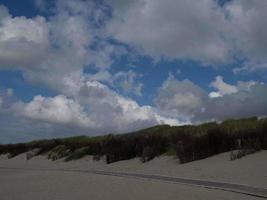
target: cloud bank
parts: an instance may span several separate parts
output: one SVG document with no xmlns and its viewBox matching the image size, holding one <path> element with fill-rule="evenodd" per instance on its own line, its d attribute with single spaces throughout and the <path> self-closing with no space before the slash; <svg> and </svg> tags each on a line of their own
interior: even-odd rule
<svg viewBox="0 0 267 200">
<path fill-rule="evenodd" d="M 267 110 L 266 104 L 267 100 L 267 85 L 262 83 L 252 81 L 244 82 L 237 82 L 236 86 L 224 82 L 222 77 L 219 76 L 210 84 L 217 90 L 209 93 L 189 80 L 178 81 L 172 77 L 168 78 L 159 89 L 157 97 L 155 99 L 155 104 L 160 111 L 166 115 L 186 121 L 195 122 L 202 122 L 215 120 L 218 121 L 224 120 L 228 118 L 236 118 L 252 116 L 266 116 Z"/>
</svg>

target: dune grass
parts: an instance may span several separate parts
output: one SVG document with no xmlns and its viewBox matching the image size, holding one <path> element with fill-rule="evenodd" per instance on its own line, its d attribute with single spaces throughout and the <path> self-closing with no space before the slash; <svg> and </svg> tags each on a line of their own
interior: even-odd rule
<svg viewBox="0 0 267 200">
<path fill-rule="evenodd" d="M 200 159 L 206 158 L 213 155 L 228 151 L 238 150 L 244 152 L 254 152 L 263 149 L 267 149 L 267 118 L 261 118 L 254 117 L 252 118 L 227 120 L 221 123 L 214 122 L 197 125 L 176 126 L 172 127 L 168 125 L 161 125 L 126 134 L 113 134 L 102 136 L 93 137 L 85 136 L 81 136 L 33 141 L 26 143 L 0 145 L 0 154 L 9 154 L 10 158 L 22 153 L 35 149 L 39 149 L 38 154 L 47 154 L 50 159 L 55 160 L 63 157 L 67 161 L 81 158 L 87 155 L 93 155 L 96 159 L 105 156 L 107 163 L 139 157 L 144 162 L 148 161 L 159 155 L 165 154 L 178 157 L 181 163 L 184 163 Z"/>
</svg>

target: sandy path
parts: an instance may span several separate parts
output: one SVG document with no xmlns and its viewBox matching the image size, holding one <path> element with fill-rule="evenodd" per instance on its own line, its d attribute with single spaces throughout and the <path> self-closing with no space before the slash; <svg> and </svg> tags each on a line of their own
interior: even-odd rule
<svg viewBox="0 0 267 200">
<path fill-rule="evenodd" d="M 33 168 L 1 167 L 0 165 L 0 170 L 26 171 L 52 172 L 57 172 L 78 173 L 91 174 L 117 177 L 130 178 L 144 179 L 147 181 L 157 181 L 165 183 L 166 182 L 188 185 L 193 186 L 203 187 L 203 188 L 220 190 L 232 192 L 267 199 L 267 189 L 254 187 L 245 185 L 241 185 L 230 183 L 226 183 L 210 181 L 202 180 L 191 179 L 187 179 L 176 177 L 164 176 L 147 174 L 143 174 L 124 172 L 100 171 L 102 170 L 86 170 L 64 169 L 59 169 L 37 168 Z"/>
<path fill-rule="evenodd" d="M 182 199 L 190 200 L 201 199 L 257 199 L 259 198 L 228 192 L 215 190 L 211 190 L 203 188 L 163 182 L 155 180 L 140 179 L 98 175 L 90 173 L 78 173 L 74 171 L 111 171 L 117 173 L 135 173 L 147 176 L 154 175 L 159 176 L 178 177 L 188 179 L 195 179 L 206 180 L 216 182 L 225 182 L 241 184 L 261 188 L 267 188 L 267 151 L 263 151 L 234 161 L 229 161 L 229 154 L 225 153 L 202 160 L 181 165 L 170 157 L 162 156 L 146 163 L 141 163 L 139 159 L 135 159 L 117 162 L 107 165 L 102 161 L 96 162 L 89 156 L 80 160 L 68 162 L 59 161 L 53 162 L 46 159 L 46 156 L 39 156 L 27 161 L 24 154 L 18 156 L 12 159 L 6 159 L 5 156 L 0 156 L 0 166 L 5 167 L 0 170 L 0 199 L 21 200 L 36 199 L 54 199 L 59 200 L 64 199 L 88 199 L 88 197 L 93 197 L 91 199 Z M 47 169 L 46 171 L 26 170 L 13 170 L 4 168 Z M 68 172 L 58 171 L 61 169 L 69 170 Z"/>
<path fill-rule="evenodd" d="M 90 173 L 84 174 L 84 173 L 52 171 L 23 170 L 5 169 L 0 169 L 0 178 L 1 182 L 0 193 L 1 200 L 74 200 L 81 200 L 85 199 L 104 200 L 132 200 L 141 199 L 166 200 L 178 199 L 185 200 L 201 200 L 214 199 L 231 200 L 229 199 L 244 200 L 246 199 L 255 200 L 259 198 L 245 196 L 240 194 L 236 194 L 228 192 L 208 190 L 207 189 L 168 183 L 163 183 L 155 181 L 150 181 L 107 176 L 95 175 Z"/>
<path fill-rule="evenodd" d="M 176 177 L 165 176 L 146 174 L 129 173 L 121 172 L 96 171 L 91 172 L 93 173 L 103 175 L 122 177 L 126 177 L 127 178 L 131 177 L 136 178 L 142 178 L 148 180 L 157 180 L 163 182 L 170 182 L 180 184 L 190 185 L 202 187 L 210 189 L 222 190 L 227 191 L 238 193 L 251 196 L 260 197 L 266 199 L 267 199 L 267 189 L 263 188 L 259 188 L 246 185 L 242 185 L 230 183 L 216 182 L 212 181 L 200 180 L 192 179 L 188 179 Z"/>
</svg>

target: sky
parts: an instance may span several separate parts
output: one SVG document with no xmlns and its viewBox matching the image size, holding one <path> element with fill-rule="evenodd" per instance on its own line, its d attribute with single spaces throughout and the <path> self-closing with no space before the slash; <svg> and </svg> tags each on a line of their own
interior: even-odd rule
<svg viewBox="0 0 267 200">
<path fill-rule="evenodd" d="M 100 135 L 112 133 L 124 133 L 160 124 L 178 125 L 203 123 L 210 121 L 221 121 L 225 119 L 267 115 L 267 21 L 267 1 L 257 0 L 135 0 L 131 1 L 115 0 L 23 0 L 0 0 L 0 143 L 12 143 L 44 138 L 64 137 L 78 135 Z"/>
</svg>

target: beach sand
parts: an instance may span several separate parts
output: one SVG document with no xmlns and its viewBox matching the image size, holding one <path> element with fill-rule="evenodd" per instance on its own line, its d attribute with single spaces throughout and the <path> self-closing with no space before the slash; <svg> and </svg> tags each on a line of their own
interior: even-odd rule
<svg viewBox="0 0 267 200">
<path fill-rule="evenodd" d="M 8 160 L 5 155 L 0 157 L 0 199 L 3 200 L 45 200 L 94 199 L 109 200 L 130 199 L 158 199 L 165 200 L 172 199 L 197 200 L 217 199 L 215 200 L 225 199 L 260 199 L 255 197 L 224 191 L 208 189 L 199 187 L 180 184 L 169 183 L 157 181 L 99 175 L 88 173 L 68 172 L 60 171 L 60 169 L 93 170 L 103 170 L 114 171 L 135 172 L 149 174 L 156 174 L 197 179 L 202 179 L 215 181 L 236 183 L 265 188 L 267 188 L 267 151 L 262 151 L 234 161 L 229 161 L 229 153 L 225 153 L 201 160 L 185 164 L 179 164 L 177 160 L 167 156 L 160 156 L 149 162 L 145 163 L 141 163 L 139 159 L 135 159 L 117 162 L 108 165 L 102 160 L 97 162 L 92 160 L 91 155 L 79 160 L 68 162 L 47 160 L 45 156 L 39 156 L 27 161 L 25 153 Z M 48 169 L 46 171 L 35 169 Z"/>
</svg>

